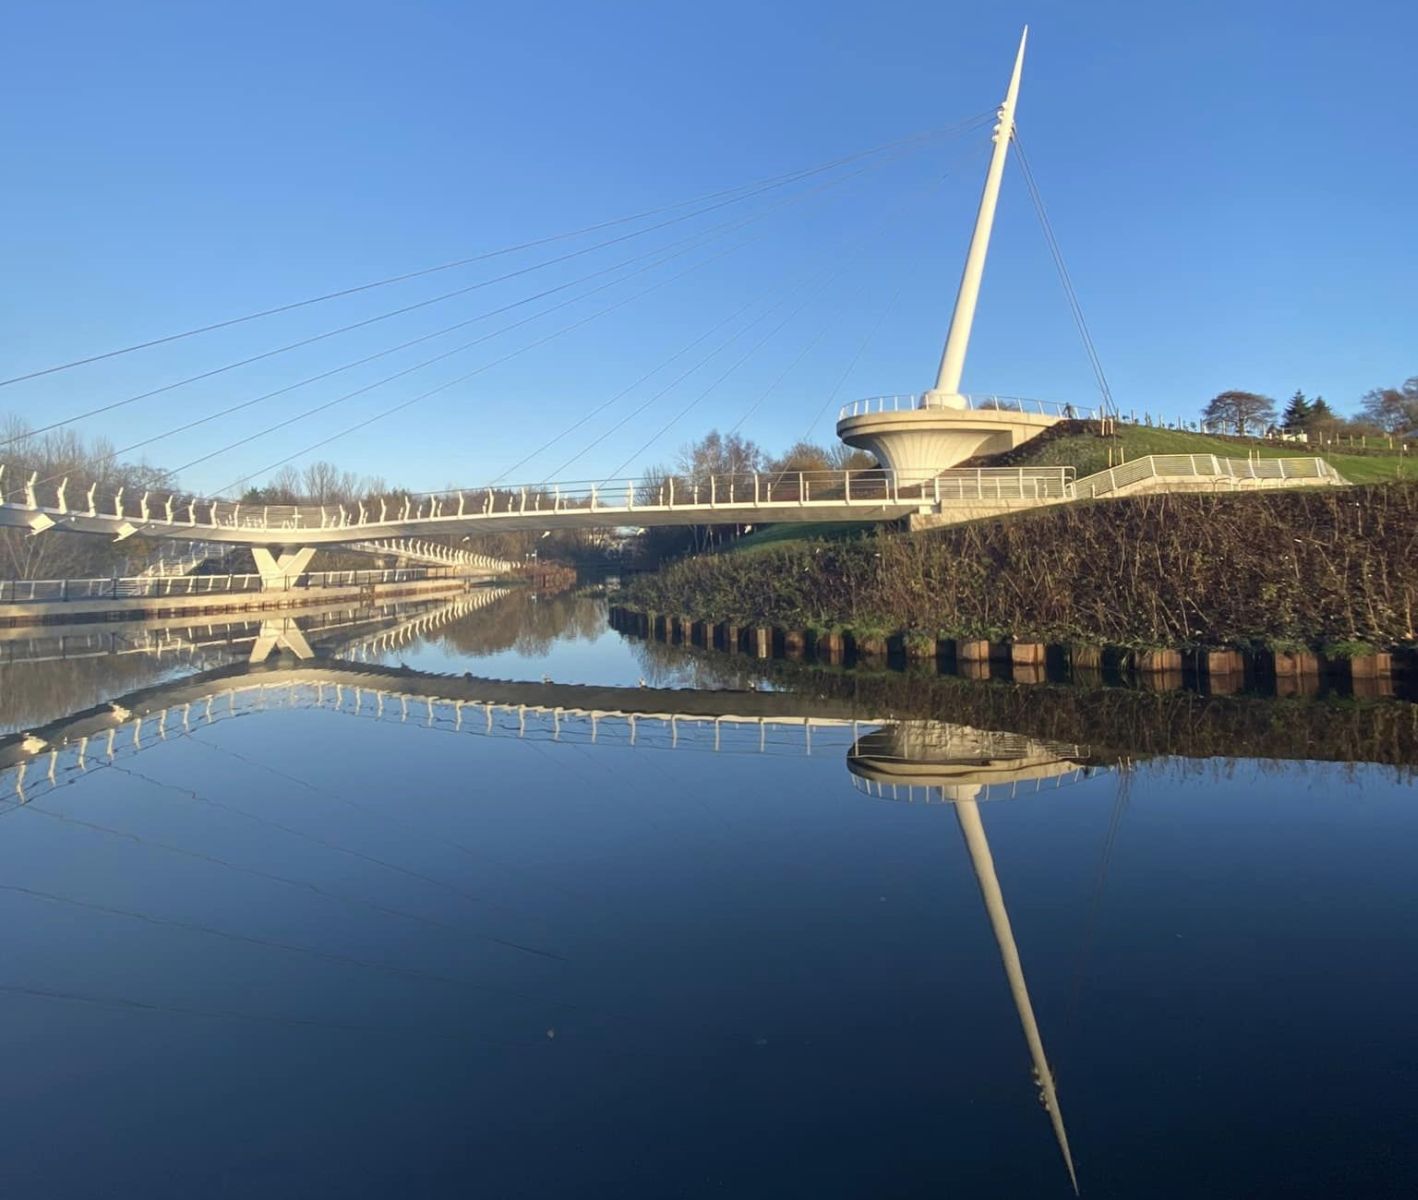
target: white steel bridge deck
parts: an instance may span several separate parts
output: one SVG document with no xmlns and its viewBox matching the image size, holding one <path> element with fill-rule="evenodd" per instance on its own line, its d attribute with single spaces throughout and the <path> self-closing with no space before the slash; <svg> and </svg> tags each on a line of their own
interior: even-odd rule
<svg viewBox="0 0 1418 1200">
<path fill-rule="evenodd" d="M 92 484 L 76 504 L 66 481 L 40 483 L 32 477 L 17 487 L 0 472 L 0 526 L 21 527 L 38 534 L 57 529 L 114 536 L 192 539 L 257 546 L 309 548 L 403 538 L 561 529 L 822 522 L 879 522 L 928 513 L 941 525 L 1086 498 L 1111 498 L 1153 490 L 1220 490 L 1343 484 L 1336 470 L 1320 458 L 1241 460 L 1204 455 L 1150 456 L 1078 481 L 1072 467 L 966 468 L 915 474 L 887 471 L 780 472 L 709 477 L 695 484 L 676 480 L 630 481 L 612 487 L 597 483 L 497 487 L 364 500 L 353 504 L 320 506 L 256 505 L 176 494 L 126 494 L 123 488 L 101 499 Z"/>
<path fill-rule="evenodd" d="M 958 469 L 912 478 L 893 472 L 795 472 L 713 476 L 693 485 L 673 480 L 608 485 L 589 483 L 497 487 L 367 500 L 352 504 L 318 506 L 256 505 L 177 494 L 116 492 L 100 497 L 95 484 L 76 499 L 65 481 L 15 483 L 0 473 L 0 525 L 24 527 L 35 533 L 58 529 L 110 535 L 120 540 L 134 535 L 256 545 L 307 547 L 437 535 L 637 526 L 891 520 L 919 511 L 954 511 L 963 519 L 1072 499 L 1075 473 L 1068 467 Z"/>
</svg>

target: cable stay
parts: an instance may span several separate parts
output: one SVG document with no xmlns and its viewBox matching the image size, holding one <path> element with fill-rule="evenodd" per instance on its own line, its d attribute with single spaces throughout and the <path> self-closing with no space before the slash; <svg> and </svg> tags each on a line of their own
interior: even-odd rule
<svg viewBox="0 0 1418 1200">
<path fill-rule="evenodd" d="M 543 483 L 550 481 L 648 409 L 656 402 L 720 354 L 769 312 L 770 308 L 747 322 L 689 367 L 627 414 L 585 445 L 579 451 L 563 461 L 544 478 Z M 726 321 L 734 318 L 756 305 L 760 300 L 756 298 L 741 307 Z"/>
<path fill-rule="evenodd" d="M 664 257 L 634 271 L 553 305 L 375 381 L 309 408 L 180 465 L 163 474 L 174 475 L 279 431 L 317 414 L 324 412 L 433 364 L 447 359 L 519 328 L 660 265 L 677 254 Z M 662 282 L 667 283 L 680 277 L 676 275 Z"/>
<path fill-rule="evenodd" d="M 612 434 L 616 432 L 649 408 L 655 401 L 661 398 L 697 370 L 711 360 L 751 326 L 747 326 L 731 336 L 698 362 L 673 380 L 620 420 L 615 423 L 585 446 L 576 454 L 565 460 L 556 467 L 542 482 L 545 483 L 558 476 L 566 469 L 608 438 Z M 886 223 L 903 205 L 905 201 L 897 201 L 883 216 L 868 234 L 858 242 L 857 247 L 852 253 L 859 253 L 861 249 L 878 228 Z M 637 382 L 602 404 L 590 414 L 578 421 L 574 427 L 578 427 L 596 413 L 603 410 L 616 400 L 621 398 L 636 386 L 639 386 Z M 715 328 L 723 325 L 751 306 L 751 302 L 744 306 L 719 323 Z M 524 463 L 530 458 L 541 452 L 543 446 L 522 460 L 512 468 L 509 468 L 509 472 Z M 957 169 L 960 163 L 945 171 L 937 182 L 941 182 Z M 572 430 L 568 429 L 545 445 L 558 440 Z M 670 361 L 680 356 L 684 351 L 676 353 Z M 618 471 L 612 471 L 606 478 L 614 476 Z M 703 337 L 697 339 L 692 345 L 702 341 Z M 756 319 L 761 319 L 767 315 L 766 312 Z M 645 375 L 641 381 L 649 377 Z M 789 289 L 789 296 L 793 289 Z M 498 479 L 505 477 L 506 473 Z"/>
<path fill-rule="evenodd" d="M 860 253 L 873 236 L 888 223 L 886 218 L 895 214 L 898 204 L 880 219 L 864 237 L 860 237 L 846 260 L 834 255 L 833 265 L 827 272 L 808 277 L 790 288 L 771 306 L 738 333 L 745 332 L 780 308 L 799 290 L 811 289 L 792 311 L 755 343 L 739 358 L 699 393 L 644 443 L 606 475 L 602 482 L 618 477 L 637 458 L 694 409 L 800 313 L 815 295 L 827 286 L 845 270 L 852 257 Z"/>
<path fill-rule="evenodd" d="M 490 361 L 464 374 L 396 404 L 227 484 L 217 494 L 228 493 L 258 476 L 303 456 L 370 425 L 406 409 L 419 402 L 464 382 L 621 308 L 663 287 L 677 277 L 656 282 L 645 289 L 549 333 L 498 358 Z"/>
<path fill-rule="evenodd" d="M 696 347 L 717 331 L 749 309 L 756 302 L 751 300 L 721 319 L 627 386 L 585 413 L 575 421 L 512 464 L 492 480 L 490 486 L 503 482 L 507 477 L 578 429 Z"/>
<path fill-rule="evenodd" d="M 1102 398 L 1104 413 L 1116 415 L 1117 409 L 1100 360 L 1050 220 L 1015 126 L 1014 137 L 1016 155 L 1050 253 L 1053 260 Z"/>
<path fill-rule="evenodd" d="M 646 270 L 653 268 L 733 232 L 774 215 L 778 210 L 803 202 L 871 170 L 876 166 L 823 183 L 808 191 L 795 194 L 745 218 L 726 221 L 542 291 L 305 378 L 281 388 L 233 404 L 215 412 L 122 447 L 104 456 L 100 461 L 106 462 L 268 400 L 474 324 L 661 254 Z M 339 398 L 337 402 L 356 397 L 376 387 L 489 340 L 482 336 L 445 353 L 428 358 L 414 366 Z M 540 311 L 540 317 L 603 289 L 594 289 L 564 303 Z M 262 436 L 292 422 L 284 421 L 254 436 Z M 612 281 L 612 285 L 642 272 L 637 270 Z M 527 322 L 518 322 L 497 332 L 507 332 Z M 696 266 L 703 266 L 724 256 L 715 255 Z M 184 468 L 179 467 L 163 473 L 165 479 Z M 734 251 L 758 239 L 751 238 L 734 247 Z M 246 438 L 225 448 L 232 448 L 255 439 Z M 209 455 L 185 464 L 190 466 L 214 456 Z M 662 253 L 675 247 L 685 247 L 671 254 Z M 900 159 L 896 158 L 875 165 L 885 166 Z M 329 407 L 325 404 L 303 415 Z M 40 481 L 52 482 L 58 475 Z"/>
<path fill-rule="evenodd" d="M 992 114 L 978 114 L 954 124 L 916 133 L 810 167 L 707 193 L 677 202 L 442 263 L 267 308 L 1 379 L 0 388 L 12 385 L 311 306 L 443 272 L 665 214 L 688 206 L 716 199 L 730 204 L 896 148 L 968 131 Z"/>
<path fill-rule="evenodd" d="M 805 359 L 810 351 L 821 341 L 830 325 L 830 317 L 823 320 L 795 356 L 762 392 L 753 401 L 728 430 L 729 434 L 736 433 L 762 406 Z M 904 200 L 892 206 L 873 230 L 874 234 L 889 226 L 892 220 L 905 206 Z M 866 249 L 871 235 L 862 239 L 851 253 L 848 261 L 859 259 Z M 928 195 L 947 178 L 943 175 L 922 192 Z M 855 302 L 865 290 L 864 284 L 853 291 L 848 300 Z M 823 284 L 824 288 L 842 272 L 838 271 Z M 884 312 L 871 331 L 875 332 L 885 316 Z M 893 303 L 904 288 L 904 284 L 897 288 Z M 804 436 L 801 440 L 805 442 L 809 439 Z"/>
<path fill-rule="evenodd" d="M 520 327 L 550 313 L 644 272 L 716 239 L 724 234 L 764 219 L 778 209 L 799 203 L 851 179 L 877 169 L 886 163 L 880 162 L 870 165 L 848 175 L 827 181 L 806 192 L 796 194 L 764 210 L 736 220 L 722 223 L 708 230 L 700 230 L 688 237 L 641 255 L 635 256 L 620 263 L 582 277 L 582 281 L 625 267 L 647 257 L 659 254 L 659 258 L 648 264 L 570 299 L 541 310 L 537 313 L 445 352 L 365 386 L 310 408 L 292 417 L 284 419 L 259 431 L 236 440 L 163 473 L 163 478 L 170 478 L 182 471 L 215 458 L 231 450 L 250 443 L 304 419 L 334 407 L 395 379 L 403 377 L 422 367 L 426 366 L 489 340 L 493 337 Z M 656 285 L 658 287 L 674 281 L 695 270 L 740 249 L 764 234 L 747 239 L 680 272 Z M 396 405 L 371 419 L 376 420 L 407 407 L 413 400 Z M 504 306 L 493 313 L 503 312 L 529 301 L 524 300 Z M 576 281 L 571 284 L 564 284 L 540 294 L 547 295 L 573 285 Z M 415 401 L 441 390 L 450 383 L 414 398 Z M 669 254 L 662 253 L 667 248 L 681 245 L 685 247 Z M 637 294 L 623 303 L 627 302 L 656 289 L 652 288 Z M 230 408 L 244 407 L 255 401 L 248 401 Z M 487 366 L 488 367 L 507 360 L 506 356 Z M 146 440 L 150 442 L 167 435 L 163 434 Z M 202 423 L 205 419 L 188 423 L 189 426 Z M 452 383 L 460 382 L 470 376 L 464 376 Z M 560 332 L 577 327 L 575 323 Z M 514 353 L 521 353 L 531 347 L 525 347 Z M 332 438 L 323 440 L 320 445 L 327 444 Z M 244 482 L 252 476 L 248 476 L 237 483 Z M 472 322 L 466 321 L 458 324 L 464 325 Z M 366 356 L 365 361 L 376 356 Z M 362 422 L 357 428 L 370 422 Z M 476 374 L 485 367 L 471 373 Z M 288 387 L 281 392 L 294 389 Z M 335 372 L 322 373 L 326 376 Z M 620 307 L 617 303 L 612 309 Z"/>
<path fill-rule="evenodd" d="M 800 440 L 804 442 L 809 442 L 818 423 L 836 400 L 852 373 L 888 318 L 895 310 L 906 288 L 906 280 L 902 280 L 861 340 L 806 428 Z M 965 167 L 968 155 L 964 155 L 959 162 L 942 174 L 938 182 L 942 184 L 953 173 Z"/>
<path fill-rule="evenodd" d="M 763 188 L 754 193 L 710 205 L 662 222 L 534 263 L 512 271 L 297 340 L 264 352 L 242 358 L 222 365 L 119 400 L 100 405 L 83 412 L 0 441 L 0 448 L 96 416 L 247 366 L 452 299 L 529 274 L 692 219 L 772 189 Z M 811 194 L 824 187 L 855 178 L 907 157 L 921 147 L 917 145 L 895 157 L 879 160 L 806 193 Z"/>
</svg>

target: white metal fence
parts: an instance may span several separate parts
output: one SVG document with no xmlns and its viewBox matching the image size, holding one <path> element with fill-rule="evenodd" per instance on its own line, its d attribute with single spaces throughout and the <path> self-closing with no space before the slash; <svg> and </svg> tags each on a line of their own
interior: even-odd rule
<svg viewBox="0 0 1418 1200">
<path fill-rule="evenodd" d="M 1078 481 L 1076 491 L 1079 498 L 1098 497 L 1116 493 L 1148 479 L 1184 480 L 1189 479 L 1206 480 L 1221 488 L 1244 486 L 1251 483 L 1316 481 L 1337 484 L 1345 482 L 1335 469 L 1322 458 L 1274 458 L 1234 459 L 1208 455 L 1150 455 L 1106 470 Z"/>
<path fill-rule="evenodd" d="M 1097 419 L 1101 410 L 1060 402 L 1047 401 L 1030 398 L 987 394 L 959 394 L 964 407 L 956 408 L 932 400 L 930 394 L 898 394 L 858 399 L 843 405 L 839 411 L 839 420 L 864 415 L 892 412 L 906 412 L 937 408 L 947 411 L 1010 412 L 1057 417 L 1063 419 Z"/>
<path fill-rule="evenodd" d="M 783 505 L 846 505 L 905 504 L 934 497 L 939 484 L 942 499 L 1026 499 L 1067 496 L 1072 468 L 984 468 L 978 470 L 934 472 L 850 471 L 784 471 L 659 478 L 651 481 L 583 482 L 500 487 L 378 498 L 331 506 L 257 505 L 176 495 L 126 494 L 124 488 L 103 499 L 90 487 L 79 504 L 73 504 L 67 480 L 0 486 L 0 503 L 33 514 L 24 522 L 37 530 L 72 515 L 98 519 L 119 529 L 120 535 L 174 536 L 178 531 L 241 530 L 259 544 L 262 531 L 289 533 L 299 530 L 366 530 L 375 539 L 381 530 L 420 522 L 432 533 L 457 521 L 466 525 L 487 516 L 609 511 L 631 517 L 636 511 Z"/>
</svg>

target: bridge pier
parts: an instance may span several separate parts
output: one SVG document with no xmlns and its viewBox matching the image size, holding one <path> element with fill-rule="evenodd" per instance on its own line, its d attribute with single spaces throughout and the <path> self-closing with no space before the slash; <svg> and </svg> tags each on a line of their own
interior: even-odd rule
<svg viewBox="0 0 1418 1200">
<path fill-rule="evenodd" d="M 303 547 L 299 549 L 284 551 L 278 560 L 271 550 L 265 547 L 253 546 L 251 552 L 261 580 L 263 591 L 289 591 L 306 572 L 315 553 L 315 547 Z"/>
</svg>

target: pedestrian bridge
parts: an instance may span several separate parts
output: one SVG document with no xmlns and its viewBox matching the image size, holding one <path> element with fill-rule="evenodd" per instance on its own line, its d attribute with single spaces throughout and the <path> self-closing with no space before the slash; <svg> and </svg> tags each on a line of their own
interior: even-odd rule
<svg viewBox="0 0 1418 1200">
<path fill-rule="evenodd" d="M 256 505 L 177 494 L 127 493 L 122 489 L 103 495 L 91 484 L 75 504 L 66 480 L 43 484 L 31 479 L 17 489 L 5 488 L 0 525 L 24 527 L 37 534 L 55 530 L 105 534 L 121 540 L 136 535 L 262 546 L 303 547 L 381 543 L 380 552 L 395 552 L 387 539 L 564 529 L 845 521 L 881 522 L 924 510 L 951 513 L 961 520 L 1070 499 L 1074 493 L 1074 471 L 1066 467 L 973 469 L 914 474 L 882 471 L 837 471 L 715 475 L 696 482 L 665 480 L 503 486 L 377 498 L 341 506 Z"/>
<path fill-rule="evenodd" d="M 709 476 L 697 482 L 661 480 L 492 487 L 371 499 L 352 504 L 319 506 L 257 505 L 177 494 L 125 494 L 125 488 L 102 496 L 94 484 L 73 504 L 67 479 L 42 485 L 32 478 L 17 489 L 0 490 L 0 526 L 22 527 L 37 535 L 57 530 L 108 535 L 120 540 L 133 536 L 312 550 L 320 546 L 352 545 L 379 553 L 420 554 L 427 561 L 460 565 L 461 558 L 412 539 L 560 529 L 835 522 L 877 523 L 928 514 L 935 524 L 957 523 L 1086 498 L 1106 498 L 1159 490 L 1221 490 L 1343 484 L 1336 470 L 1320 458 L 1243 460 L 1204 455 L 1149 456 L 1077 481 L 1071 467 L 959 468 L 936 472 L 866 471 L 782 472 Z M 283 577 L 304 573 L 308 554 L 295 570 L 272 563 L 262 576 Z M 494 572 L 512 567 L 482 558 L 474 566 Z"/>
</svg>

